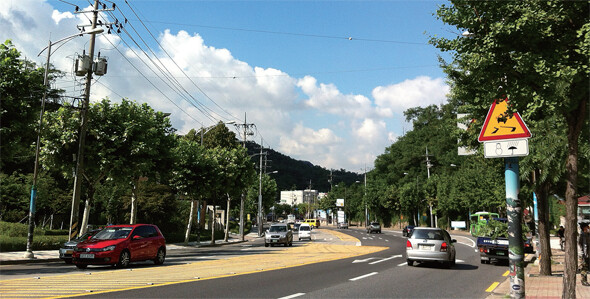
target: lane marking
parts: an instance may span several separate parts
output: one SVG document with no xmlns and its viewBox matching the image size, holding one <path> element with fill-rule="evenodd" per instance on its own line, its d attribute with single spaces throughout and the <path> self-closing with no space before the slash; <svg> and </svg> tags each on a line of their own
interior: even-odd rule
<svg viewBox="0 0 590 299">
<path fill-rule="evenodd" d="M 499 284 L 499 282 L 495 282 L 489 287 L 488 288 L 487 290 L 486 288 L 486 292 L 492 292 Z"/>
<path fill-rule="evenodd" d="M 465 236 L 455 235 L 451 235 L 454 239 L 461 238 L 467 240 L 471 243 L 471 245 L 463 242 L 456 242 L 467 246 L 473 247 L 471 248 L 476 248 L 477 246 L 476 242 L 470 238 Z"/>
<path fill-rule="evenodd" d="M 407 264 L 407 262 L 406 262 L 396 265 L 399 267 L 408 265 Z"/>
<path fill-rule="evenodd" d="M 359 260 L 355 260 L 351 263 L 356 263 L 367 262 L 371 260 L 372 259 L 378 259 L 375 257 L 370 257 L 368 258 Z"/>
<path fill-rule="evenodd" d="M 306 294 L 304 293 L 295 293 L 297 294 L 293 294 L 288 296 L 277 298 L 280 299 L 289 299 L 297 297 L 304 295 Z"/>
<path fill-rule="evenodd" d="M 508 270 L 501 276 L 504 276 L 505 277 L 509 275 L 510 271 Z"/>
<path fill-rule="evenodd" d="M 379 263 L 385 261 L 400 257 L 402 257 L 402 255 L 394 255 L 396 256 L 392 256 L 388 258 L 386 258 L 376 261 L 369 263 L 371 265 Z"/>
<path fill-rule="evenodd" d="M 371 273 L 367 274 L 354 278 L 348 280 L 353 281 L 354 281 L 369 277 L 375 275 L 379 273 L 377 272 L 373 272 Z"/>
</svg>

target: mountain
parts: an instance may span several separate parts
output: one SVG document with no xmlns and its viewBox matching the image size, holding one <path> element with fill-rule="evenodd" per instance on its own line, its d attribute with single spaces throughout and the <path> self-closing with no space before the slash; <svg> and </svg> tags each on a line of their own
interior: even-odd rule
<svg viewBox="0 0 590 299">
<path fill-rule="evenodd" d="M 311 189 L 321 192 L 326 192 L 330 191 L 330 170 L 313 164 L 308 161 L 297 160 L 271 149 L 263 149 L 267 154 L 263 156 L 263 168 L 267 173 L 277 171 L 278 173 L 270 175 L 276 180 L 279 191 L 309 189 L 311 184 Z M 341 182 L 348 184 L 363 180 L 363 175 L 341 169 L 339 170 L 332 170 L 332 174 L 333 186 Z M 247 142 L 248 153 L 256 164 L 257 170 L 260 164 L 260 145 L 254 142 Z"/>
</svg>

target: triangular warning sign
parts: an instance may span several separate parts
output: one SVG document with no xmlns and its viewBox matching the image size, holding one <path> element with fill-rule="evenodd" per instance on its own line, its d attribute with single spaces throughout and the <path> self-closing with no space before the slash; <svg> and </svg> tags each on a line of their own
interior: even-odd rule
<svg viewBox="0 0 590 299">
<path fill-rule="evenodd" d="M 502 100 L 495 100 L 488 113 L 478 139 L 479 142 L 510 139 L 523 138 L 528 138 L 532 136 L 528 128 L 520 116 L 517 112 L 511 115 L 508 112 L 508 99 L 504 99 Z"/>
</svg>

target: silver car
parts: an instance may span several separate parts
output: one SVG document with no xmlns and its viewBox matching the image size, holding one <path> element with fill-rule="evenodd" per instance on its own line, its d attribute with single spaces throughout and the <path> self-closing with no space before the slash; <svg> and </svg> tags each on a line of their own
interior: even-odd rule
<svg viewBox="0 0 590 299">
<path fill-rule="evenodd" d="M 406 257 L 408 266 L 412 266 L 414 262 L 438 262 L 442 263 L 447 267 L 455 266 L 456 253 L 454 245 L 457 241 L 451 238 L 448 232 L 443 229 L 437 228 L 415 227 L 411 235 L 407 240 L 406 251 Z"/>
<path fill-rule="evenodd" d="M 272 246 L 276 244 L 284 244 L 284 246 L 292 246 L 293 239 L 293 235 L 291 230 L 288 224 L 282 223 L 278 223 L 276 224 L 272 224 L 265 234 L 265 247 Z"/>
</svg>

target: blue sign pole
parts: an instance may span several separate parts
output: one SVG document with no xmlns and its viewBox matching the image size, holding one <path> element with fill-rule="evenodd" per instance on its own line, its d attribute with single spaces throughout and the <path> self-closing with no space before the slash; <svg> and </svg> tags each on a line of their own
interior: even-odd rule
<svg viewBox="0 0 590 299">
<path fill-rule="evenodd" d="M 511 298 L 525 298 L 524 263 L 524 247 L 522 235 L 521 215 L 522 211 L 521 204 L 518 198 L 519 188 L 519 166 L 517 157 L 505 158 L 505 176 L 508 228 L 509 250 L 509 258 L 510 294 Z"/>
</svg>

